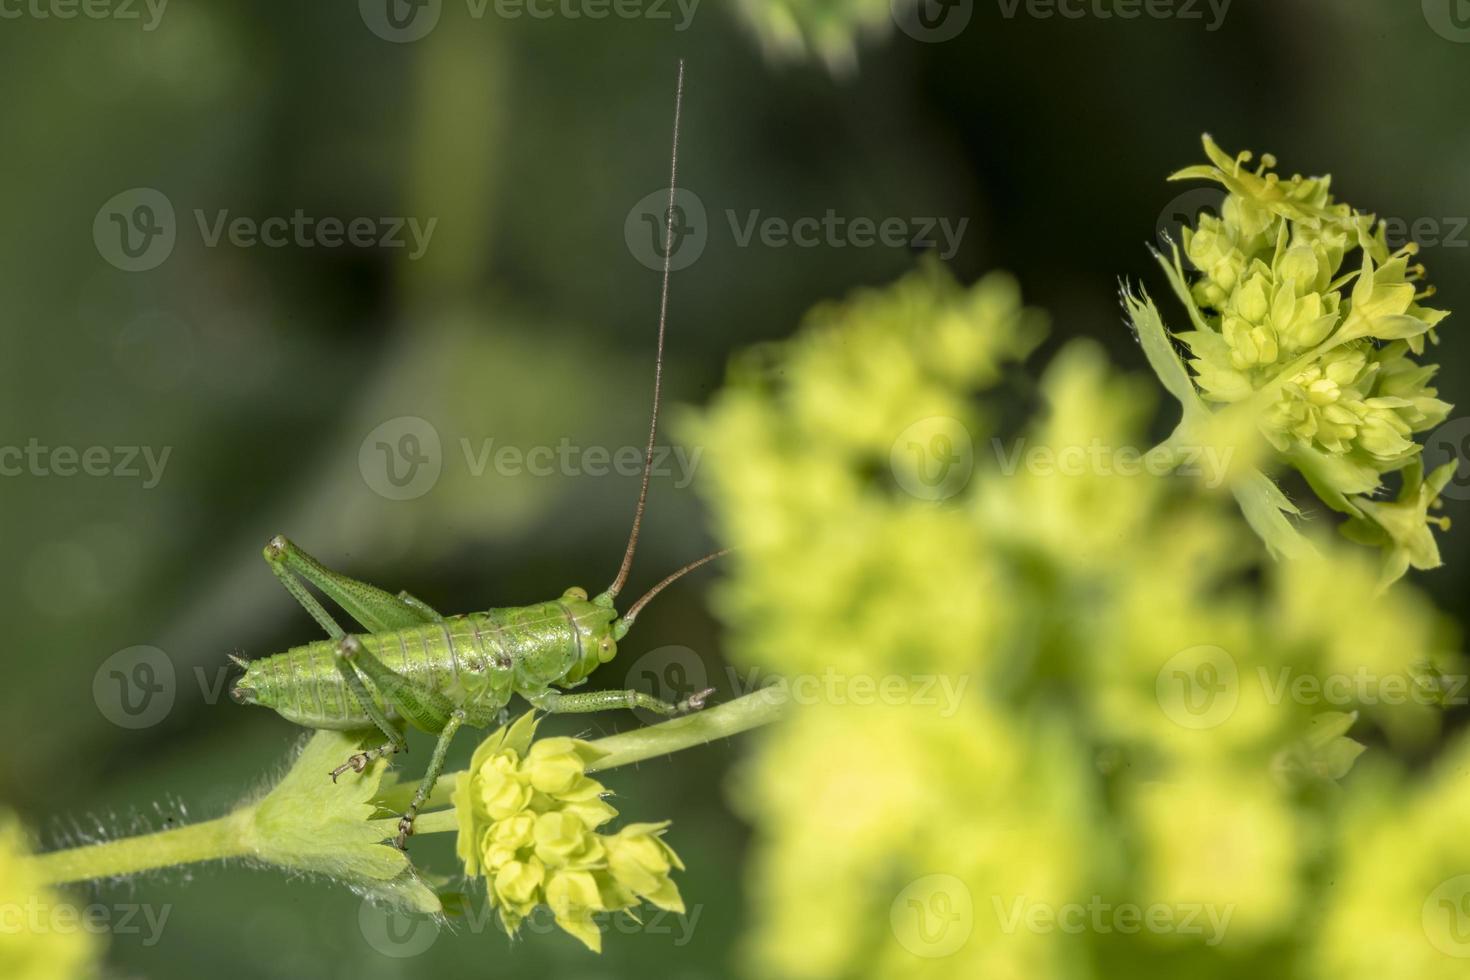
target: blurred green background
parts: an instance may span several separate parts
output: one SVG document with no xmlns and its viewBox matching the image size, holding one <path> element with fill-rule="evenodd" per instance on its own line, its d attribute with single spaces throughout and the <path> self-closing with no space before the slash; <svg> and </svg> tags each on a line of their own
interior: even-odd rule
<svg viewBox="0 0 1470 980">
<path fill-rule="evenodd" d="M 0 447 L 107 447 L 107 469 L 124 467 L 127 446 L 169 453 L 156 487 L 142 476 L 23 472 L 0 478 L 5 683 L 0 795 L 52 846 L 220 812 L 275 769 L 300 733 L 275 715 L 221 698 L 229 652 L 257 657 L 315 637 L 315 626 L 276 584 L 259 555 L 269 535 L 284 531 L 331 566 L 454 611 L 527 602 L 612 579 L 631 515 L 637 479 L 564 466 L 545 476 L 473 469 L 463 447 L 632 447 L 645 437 L 659 280 L 624 236 L 636 204 L 665 185 L 675 60 L 689 59 L 680 178 L 707 210 L 701 253 L 674 277 L 666 391 L 670 403 L 701 403 L 718 384 L 732 350 L 789 333 L 810 305 L 911 268 L 912 248 L 742 245 L 726 216 L 969 219 L 952 264 L 964 278 L 1006 267 L 1055 319 L 1051 347 L 1079 334 L 1100 338 L 1124 367 L 1146 368 L 1116 309 L 1117 277 L 1140 276 L 1162 291 L 1146 250 L 1184 192 L 1162 178 L 1199 157 L 1198 134 L 1279 155 L 1284 171 L 1333 172 L 1340 197 L 1418 228 L 1440 307 L 1470 311 L 1470 139 L 1460 106 L 1470 66 L 1470 3 L 1234 0 L 1217 31 L 1204 19 L 1036 18 L 998 2 L 975 2 L 959 37 L 926 44 L 888 26 L 886 4 L 849 5 L 865 21 L 852 64 L 829 54 L 846 21 L 845 4 L 705 5 L 664 18 L 514 18 L 448 1 L 425 36 L 398 44 L 373 32 L 374 4 L 176 3 L 155 18 L 37 16 L 38 5 L 6 7 L 0 35 L 5 151 L 0 156 L 0 297 Z M 492 926 L 426 935 L 430 925 L 389 921 L 345 891 L 246 869 L 208 867 L 94 889 L 94 901 L 170 907 L 162 937 L 114 935 L 108 961 L 121 976 L 425 976 L 724 977 L 744 918 L 740 871 L 746 833 L 721 794 L 739 744 L 721 744 L 610 775 L 631 819 L 672 818 L 677 849 L 699 856 L 680 885 L 697 918 L 610 941 L 601 959 L 546 928 L 512 945 Z M 438 219 L 422 258 L 404 248 L 210 245 L 196 218 L 291 216 Z M 594 685 L 623 687 L 685 646 L 729 697 L 718 632 L 700 597 L 705 579 L 684 582 L 653 606 Z M 695 495 L 678 470 L 657 480 L 630 595 L 710 547 Z M 407 416 L 427 420 L 440 439 L 438 481 L 409 500 L 388 499 L 371 435 Z M 124 272 L 107 240 L 109 213 L 133 216 L 137 187 L 159 191 L 173 208 L 174 249 L 146 271 Z M 165 651 L 164 692 L 138 717 L 120 713 L 115 671 L 135 680 L 139 645 Z M 1463 615 L 1470 536 L 1445 537 L 1446 569 L 1420 580 L 1442 605 Z M 828 59 L 779 56 L 753 23 L 814 25 Z M 1467 402 L 1470 355 L 1454 317 L 1439 353 L 1445 398 Z M 557 731 L 601 734 L 639 723 L 632 717 L 556 719 Z M 419 840 L 415 858 L 451 869 L 449 840 Z M 1430 439 L 1431 453 L 1466 452 L 1463 427 Z"/>
</svg>

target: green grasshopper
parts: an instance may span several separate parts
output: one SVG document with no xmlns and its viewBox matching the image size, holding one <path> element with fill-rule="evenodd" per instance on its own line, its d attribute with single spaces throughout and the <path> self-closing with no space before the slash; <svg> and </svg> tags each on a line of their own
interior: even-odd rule
<svg viewBox="0 0 1470 980">
<path fill-rule="evenodd" d="M 329 774 L 334 781 L 349 769 L 361 773 L 373 759 L 408 750 L 400 722 L 438 736 L 429 765 L 399 825 L 395 845 L 404 850 L 416 816 L 442 773 L 449 744 L 460 727 L 486 728 L 500 720 L 513 694 L 518 694 L 539 710 L 556 713 L 592 712 L 612 708 L 641 708 L 668 716 L 701 709 L 712 689 L 701 690 L 674 705 L 634 689 L 565 694 L 552 688 L 576 688 L 599 665 L 610 661 L 640 611 L 654 596 L 683 575 L 724 554 L 717 551 L 674 572 L 618 616 L 614 603 L 630 572 L 645 509 L 657 432 L 667 314 L 684 67 L 680 62 L 676 95 L 652 415 L 640 490 L 628 543 L 614 582 L 595 598 L 576 586 L 550 602 L 445 617 L 407 592 L 395 594 L 329 570 L 282 535 L 270 540 L 263 554 L 283 585 L 330 637 L 253 661 L 235 660 L 246 670 L 230 691 L 236 703 L 265 705 L 293 723 L 315 729 L 360 730 L 376 727 L 388 740 L 380 746 L 353 755 Z M 305 586 L 315 586 L 368 632 L 359 636 L 345 631 Z"/>
</svg>

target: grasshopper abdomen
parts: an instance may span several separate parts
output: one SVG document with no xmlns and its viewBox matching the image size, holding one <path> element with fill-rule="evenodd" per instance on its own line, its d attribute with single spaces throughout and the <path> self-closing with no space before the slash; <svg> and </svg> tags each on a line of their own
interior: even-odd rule
<svg viewBox="0 0 1470 980">
<path fill-rule="evenodd" d="M 546 690 L 550 685 L 573 686 L 617 652 L 612 629 L 617 614 L 610 608 L 589 601 L 575 590 L 557 600 L 520 607 L 507 607 L 455 616 L 405 629 L 356 637 L 363 649 L 406 678 L 436 692 L 489 712 L 508 704 L 512 693 L 530 695 Z M 371 727 L 371 718 L 350 692 L 338 666 L 339 642 L 323 640 L 250 662 L 232 692 L 238 702 L 268 707 L 294 723 L 314 728 L 352 730 Z M 380 702 L 379 706 L 393 715 L 393 705 Z"/>
</svg>

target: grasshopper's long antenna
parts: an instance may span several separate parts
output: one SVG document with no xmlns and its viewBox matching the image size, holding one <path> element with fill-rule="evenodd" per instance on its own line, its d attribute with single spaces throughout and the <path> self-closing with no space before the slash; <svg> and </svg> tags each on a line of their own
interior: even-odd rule
<svg viewBox="0 0 1470 980">
<path fill-rule="evenodd" d="M 617 623 L 615 637 L 621 639 L 632 625 L 636 617 L 644 606 L 668 586 L 682 577 L 706 564 L 730 553 L 734 549 L 726 548 L 705 556 L 684 566 L 665 578 L 634 603 L 630 607 Z"/>
<path fill-rule="evenodd" d="M 680 59 L 678 63 L 670 169 L 669 195 L 666 213 L 661 293 L 654 384 L 653 406 L 640 491 L 628 543 L 617 576 L 605 594 L 614 598 L 625 584 L 630 571 L 640 532 L 642 520 L 645 510 L 656 438 L 660 402 L 664 344 L 667 316 L 671 270 L 673 230 L 676 202 L 678 151 L 685 71 L 684 61 Z"/>
</svg>

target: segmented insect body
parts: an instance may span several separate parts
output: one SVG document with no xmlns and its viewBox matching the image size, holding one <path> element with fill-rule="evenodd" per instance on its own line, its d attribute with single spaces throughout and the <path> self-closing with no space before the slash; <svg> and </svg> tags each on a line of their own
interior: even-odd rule
<svg viewBox="0 0 1470 980">
<path fill-rule="evenodd" d="M 549 602 L 446 617 L 405 591 L 396 595 L 328 569 L 284 537 L 274 538 L 263 555 L 284 586 L 330 637 L 252 662 L 238 661 L 246 670 L 230 691 L 235 701 L 269 707 L 290 721 L 313 728 L 348 730 L 378 729 L 388 742 L 355 754 L 330 774 L 334 780 L 350 769 L 361 773 L 373 759 L 406 750 L 404 724 L 439 736 L 428 767 L 400 823 L 396 846 L 405 847 L 417 812 L 429 796 L 443 768 L 449 743 L 460 726 L 485 727 L 494 724 L 514 694 L 547 712 L 587 712 L 619 707 L 640 707 L 666 716 L 701 708 L 710 690 L 696 692 L 674 704 L 633 689 L 565 694 L 553 689 L 577 687 L 599 664 L 609 662 L 643 606 L 670 583 L 725 552 L 708 555 L 665 578 L 619 616 L 614 604 L 629 575 L 645 508 L 656 440 L 671 262 L 679 126 L 684 70 L 681 62 L 674 112 L 674 144 L 671 163 L 652 413 L 637 506 L 624 557 L 612 585 L 594 598 L 578 587 Z M 367 631 L 349 634 L 332 616 L 307 586 L 325 594 Z"/>
<path fill-rule="evenodd" d="M 477 718 L 493 718 L 515 693 L 533 701 L 552 685 L 568 689 L 580 685 L 597 666 L 615 658 L 617 613 L 611 607 L 590 602 L 582 589 L 572 589 L 554 601 L 446 617 L 443 621 L 359 637 L 365 651 L 404 678 L 447 695 Z M 250 662 L 232 692 L 238 702 L 268 707 L 293 723 L 317 729 L 356 730 L 373 727 L 373 720 L 348 688 L 337 666 L 338 642 L 324 639 Z M 375 702 L 390 719 L 400 715 L 378 689 L 368 688 Z"/>
</svg>

